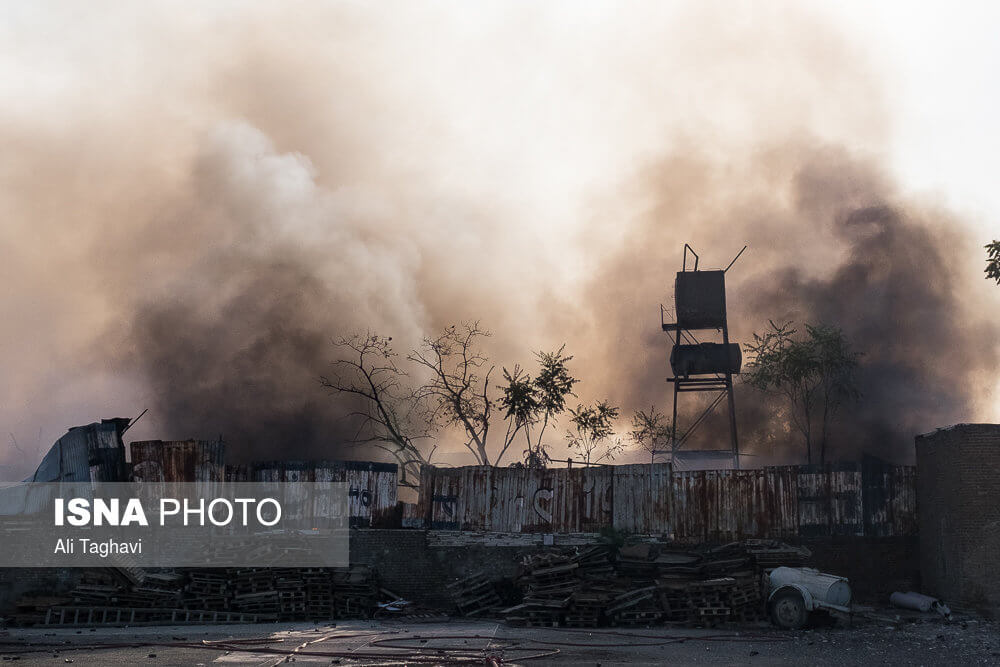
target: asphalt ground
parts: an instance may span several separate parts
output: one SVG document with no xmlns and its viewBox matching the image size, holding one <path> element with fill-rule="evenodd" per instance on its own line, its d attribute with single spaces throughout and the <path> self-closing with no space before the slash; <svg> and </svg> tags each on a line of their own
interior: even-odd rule
<svg viewBox="0 0 1000 667">
<path fill-rule="evenodd" d="M 268 667 L 290 663 L 319 665 L 519 664 L 530 665 L 792 665 L 908 665 L 1000 664 L 1000 628 L 990 621 L 969 618 L 948 623 L 938 618 L 896 624 L 873 621 L 784 633 L 766 625 L 708 629 L 668 628 L 613 628 L 590 630 L 509 627 L 501 622 L 455 620 L 417 623 L 402 621 L 348 621 L 331 624 L 294 623 L 249 625 L 74 629 L 11 629 L 0 641 L 2 664 L 90 665 L 248 665 Z"/>
</svg>

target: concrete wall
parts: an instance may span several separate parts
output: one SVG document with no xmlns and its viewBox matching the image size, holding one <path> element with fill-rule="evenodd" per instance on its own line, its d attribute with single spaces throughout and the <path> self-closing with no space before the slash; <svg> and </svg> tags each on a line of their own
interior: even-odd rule
<svg viewBox="0 0 1000 667">
<path fill-rule="evenodd" d="M 997 565 L 1000 560 L 1000 424 L 960 424 L 916 437 L 916 453 L 918 470 L 917 493 L 922 576 L 925 592 L 938 596 L 953 604 L 994 612 L 1000 610 L 1000 575 Z"/>
</svg>

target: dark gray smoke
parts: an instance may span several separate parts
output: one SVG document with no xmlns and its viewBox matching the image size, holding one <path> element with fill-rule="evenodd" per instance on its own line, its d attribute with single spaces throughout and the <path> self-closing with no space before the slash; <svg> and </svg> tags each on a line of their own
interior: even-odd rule
<svg viewBox="0 0 1000 667">
<path fill-rule="evenodd" d="M 625 387 L 620 400 L 631 405 L 665 404 L 665 364 L 643 362 L 662 357 L 670 345 L 645 310 L 626 295 L 657 291 L 668 299 L 673 270 L 679 269 L 682 243 L 690 240 L 709 266 L 723 267 L 746 241 L 751 247 L 727 275 L 732 339 L 743 342 L 768 328 L 768 320 L 831 325 L 842 328 L 861 356 L 860 382 L 863 399 L 844 409 L 831 435 L 830 458 L 851 459 L 865 452 L 897 461 L 911 461 L 913 435 L 969 418 L 984 389 L 983 377 L 998 365 L 995 317 L 974 307 L 977 267 L 965 263 L 971 241 L 947 212 L 901 197 L 873 165 L 842 150 L 790 144 L 762 152 L 768 158 L 739 166 L 667 160 L 649 172 L 647 183 L 657 204 L 623 249 L 600 273 L 592 307 L 619 325 L 610 340 L 641 340 L 639 349 L 621 347 L 621 373 L 610 378 L 611 385 Z M 736 397 L 742 445 L 765 461 L 805 456 L 797 431 L 792 430 L 781 399 L 740 386 Z M 693 447 L 715 448 L 728 446 L 728 426 L 720 417 L 710 421 L 692 442 Z M 733 199 L 716 191 L 721 174 L 755 183 Z M 689 425 L 695 415 L 689 406 L 683 419 Z M 678 180 L 687 186 L 679 193 Z"/>
<path fill-rule="evenodd" d="M 133 335 L 138 347 L 135 361 L 142 368 L 157 399 L 155 409 L 176 437 L 223 437 L 236 457 L 268 458 L 281 454 L 291 457 L 322 454 L 332 457 L 347 455 L 342 430 L 326 396 L 317 389 L 315 375 L 330 355 L 330 340 L 324 332 L 332 330 L 334 322 L 322 316 L 323 309 L 333 301 L 330 294 L 305 267 L 295 261 L 273 258 L 264 262 L 237 257 L 205 267 L 201 278 L 232 295 L 207 310 L 195 297 L 144 303 L 135 314 Z"/>
<path fill-rule="evenodd" d="M 345 448 L 340 416 L 348 407 L 331 399 L 316 382 L 333 356 L 330 337 L 370 329 L 392 336 L 401 353 L 448 324 L 476 319 L 495 332 L 488 351 L 499 365 L 530 364 L 532 351 L 568 347 L 581 401 L 610 398 L 624 409 L 668 407 L 667 338 L 659 329 L 658 303 L 668 301 L 683 242 L 692 242 L 709 265 L 724 266 L 746 241 L 752 247 L 729 275 L 732 335 L 743 342 L 769 319 L 827 320 L 845 329 L 865 353 L 865 401 L 839 438 L 839 453 L 865 448 L 902 456 L 912 433 L 982 413 L 976 394 L 994 385 L 995 355 L 978 272 L 981 249 L 962 234 L 963 222 L 899 192 L 879 166 L 894 119 L 884 87 L 855 40 L 792 2 L 766 11 L 720 3 L 608 5 L 479 3 L 473 12 L 405 3 L 377 6 L 318 3 L 240 7 L 152 2 L 87 13 L 50 5 L 4 17 L 0 86 L 0 244 L 10 251 L 0 265 L 4 318 L 0 419 L 22 446 L 48 447 L 68 425 L 151 410 L 129 435 L 144 438 L 224 437 L 236 457 L 377 455 Z M 745 440 L 754 451 L 779 458 L 793 446 L 780 408 L 741 389 L 738 400 Z M 444 433 L 441 457 L 462 463 L 460 444 Z M 553 452 L 563 452 L 562 426 L 553 430 Z M 11 449 L 5 461 L 31 459 Z"/>
</svg>

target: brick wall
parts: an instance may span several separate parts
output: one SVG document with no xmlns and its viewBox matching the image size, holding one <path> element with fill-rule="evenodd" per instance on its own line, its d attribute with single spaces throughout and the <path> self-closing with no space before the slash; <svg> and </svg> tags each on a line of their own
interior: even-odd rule
<svg viewBox="0 0 1000 667">
<path fill-rule="evenodd" d="M 997 563 L 1000 558 L 1000 424 L 961 424 L 916 437 L 916 451 L 918 471 L 917 494 L 922 574 L 926 592 L 939 596 L 954 604 L 994 612 L 1000 609 L 1000 579 L 997 572 Z"/>
<path fill-rule="evenodd" d="M 847 536 L 811 539 L 800 542 L 811 550 L 813 554 L 807 566 L 849 578 L 855 602 L 873 605 L 887 604 L 890 595 L 896 591 L 921 591 L 919 546 L 917 537 L 896 537 L 874 538 Z"/>
</svg>

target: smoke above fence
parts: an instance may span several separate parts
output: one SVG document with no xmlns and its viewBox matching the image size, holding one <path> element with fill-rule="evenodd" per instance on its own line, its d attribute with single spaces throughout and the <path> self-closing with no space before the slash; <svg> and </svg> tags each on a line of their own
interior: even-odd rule
<svg viewBox="0 0 1000 667">
<path fill-rule="evenodd" d="M 805 324 L 830 324 L 841 328 L 861 356 L 859 375 L 860 400 L 842 407 L 831 434 L 832 457 L 852 459 L 865 454 L 906 461 L 911 456 L 913 435 L 969 418 L 997 363 L 996 322 L 976 302 L 976 267 L 964 265 L 962 249 L 968 246 L 959 221 L 946 211 L 904 197 L 875 165 L 853 158 L 843 148 L 785 146 L 768 151 L 743 164 L 666 160 L 647 173 L 651 207 L 615 259 L 609 260 L 593 284 L 591 308 L 621 326 L 607 337 L 602 354 L 613 355 L 614 341 L 641 340 L 645 351 L 621 357 L 622 363 L 604 383 L 626 388 L 619 400 L 632 405 L 663 403 L 663 366 L 641 361 L 663 355 L 664 337 L 645 321 L 635 327 L 641 309 L 631 295 L 664 287 L 646 275 L 646 267 L 661 260 L 647 249 L 674 247 L 672 268 L 679 268 L 680 242 L 690 239 L 709 266 L 724 267 L 745 242 L 751 247 L 727 275 L 730 339 L 745 342 L 769 329 L 769 320 L 781 324 L 792 320 L 803 334 Z M 765 460 L 801 460 L 805 449 L 780 396 L 761 393 L 737 383 L 737 409 L 743 445 Z M 728 426 L 721 418 L 708 423 L 693 442 L 696 447 L 728 442 Z M 704 201 L 713 201 L 710 217 L 719 224 L 705 225 Z M 722 197 L 714 195 L 722 180 L 736 181 Z M 689 186 L 676 196 L 670 185 L 681 180 Z M 680 423 L 689 425 L 697 414 L 687 414 Z M 676 229 L 688 229 L 686 240 Z"/>
<path fill-rule="evenodd" d="M 477 319 L 494 332 L 488 351 L 499 365 L 530 362 L 533 351 L 568 345 L 582 400 L 607 397 L 628 410 L 667 404 L 667 338 L 659 329 L 658 304 L 668 301 L 683 242 L 692 242 L 711 265 L 724 266 L 745 242 L 751 247 L 728 277 L 733 340 L 745 341 L 771 319 L 840 325 L 863 353 L 863 399 L 837 435 L 834 455 L 863 451 L 906 460 L 914 433 L 971 416 L 986 377 L 996 369 L 995 329 L 982 309 L 972 242 L 954 214 L 902 192 L 880 161 L 892 114 L 864 53 L 822 20 L 796 10 L 736 14 L 727 4 L 676 9 L 654 4 L 639 12 L 484 5 L 476 15 L 424 9 L 303 6 L 298 14 L 266 8 L 180 12 L 171 4 L 85 17 L 25 15 L 15 22 L 20 47 L 3 58 L 10 95 L 0 111 L 0 204 L 6 220 L 0 238 L 13 251 L 3 268 L 5 321 L 0 417 L 22 447 L 54 440 L 66 425 L 150 409 L 135 437 L 224 437 L 236 458 L 375 457 L 344 445 L 343 405 L 319 388 L 337 335 L 370 329 L 393 337 L 401 353 L 450 323 Z M 737 397 L 744 443 L 767 458 L 791 457 L 793 438 L 775 401 L 741 390 Z"/>
</svg>

